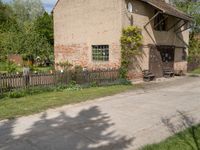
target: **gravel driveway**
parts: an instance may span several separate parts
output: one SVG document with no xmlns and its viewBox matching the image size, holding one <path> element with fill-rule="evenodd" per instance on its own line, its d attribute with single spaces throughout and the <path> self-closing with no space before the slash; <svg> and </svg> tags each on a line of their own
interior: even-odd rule
<svg viewBox="0 0 200 150">
<path fill-rule="evenodd" d="M 200 78 L 196 77 L 184 77 L 171 81 L 155 84 L 148 84 L 142 89 L 99 99 L 92 101 L 75 105 L 65 106 L 60 108 L 54 109 L 35 115 L 19 118 L 15 120 L 5 121 L 0 122 L 0 150 L 132 150 L 137 149 L 143 145 L 158 142 L 171 135 L 172 128 L 177 126 L 180 128 L 175 128 L 177 131 L 182 129 L 178 126 L 183 120 L 190 123 L 196 123 L 200 122 Z"/>
</svg>

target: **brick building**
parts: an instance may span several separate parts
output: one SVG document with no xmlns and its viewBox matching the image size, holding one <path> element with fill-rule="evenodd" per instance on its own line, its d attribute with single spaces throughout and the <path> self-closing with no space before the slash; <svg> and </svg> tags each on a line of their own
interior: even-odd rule
<svg viewBox="0 0 200 150">
<path fill-rule="evenodd" d="M 120 66 L 121 53 L 120 42 L 120 38 L 124 27 L 132 25 L 137 26 L 142 30 L 143 40 L 143 45 L 141 49 L 143 55 L 134 59 L 133 62 L 134 62 L 133 66 L 130 70 L 130 76 L 135 77 L 140 77 L 143 70 L 149 70 L 157 76 L 162 76 L 163 68 L 170 68 L 176 71 L 180 71 L 187 72 L 187 63 L 186 58 L 188 53 L 189 31 L 189 22 L 193 20 L 191 17 L 178 10 L 174 7 L 162 0 L 59 0 L 56 5 L 53 11 L 54 19 L 55 49 L 55 61 L 56 63 L 68 61 L 74 65 L 80 65 L 89 69 L 106 68 L 119 68 Z"/>
</svg>

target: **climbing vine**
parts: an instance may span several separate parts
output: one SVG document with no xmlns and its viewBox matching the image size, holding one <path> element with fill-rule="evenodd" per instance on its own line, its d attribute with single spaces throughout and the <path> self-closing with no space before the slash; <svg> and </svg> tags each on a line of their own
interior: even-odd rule
<svg viewBox="0 0 200 150">
<path fill-rule="evenodd" d="M 121 43 L 121 60 L 120 77 L 123 78 L 127 78 L 128 70 L 130 69 L 128 69 L 132 63 L 133 57 L 141 54 L 140 50 L 138 49 L 141 47 L 142 43 L 142 36 L 141 31 L 138 27 L 134 26 L 128 26 L 122 30 Z"/>
</svg>

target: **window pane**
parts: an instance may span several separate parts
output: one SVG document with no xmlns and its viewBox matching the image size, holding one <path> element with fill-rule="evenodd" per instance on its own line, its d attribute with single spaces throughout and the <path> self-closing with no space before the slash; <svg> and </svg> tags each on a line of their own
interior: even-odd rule
<svg viewBox="0 0 200 150">
<path fill-rule="evenodd" d="M 109 45 L 93 45 L 92 48 L 92 56 L 93 60 L 98 61 L 109 61 Z"/>
</svg>

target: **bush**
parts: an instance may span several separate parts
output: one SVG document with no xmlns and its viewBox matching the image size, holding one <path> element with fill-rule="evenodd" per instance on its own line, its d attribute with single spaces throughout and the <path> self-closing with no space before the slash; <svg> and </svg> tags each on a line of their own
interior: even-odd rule
<svg viewBox="0 0 200 150">
<path fill-rule="evenodd" d="M 55 87 L 33 87 L 31 88 L 14 90 L 5 94 L 1 94 L 0 97 L 0 99 L 7 97 L 12 98 L 19 98 L 24 97 L 28 95 L 32 95 L 39 94 L 46 92 L 58 91 L 62 91 L 66 89 L 66 90 L 73 91 L 77 91 L 82 89 L 82 87 L 74 82 L 72 82 L 68 85 L 64 85 L 64 83 L 62 86 L 62 84 Z"/>
<path fill-rule="evenodd" d="M 128 69 L 131 65 L 133 63 L 132 61 L 133 57 L 137 56 L 141 54 L 140 48 L 142 45 L 142 40 L 143 38 L 141 33 L 141 29 L 135 26 L 128 26 L 122 30 L 121 43 L 121 60 L 120 77 L 123 78 L 127 78 L 128 70 Z"/>
<path fill-rule="evenodd" d="M 119 84 L 126 85 L 132 85 L 132 82 L 126 79 L 122 78 L 123 79 L 119 79 Z"/>
<path fill-rule="evenodd" d="M 6 97 L 6 95 L 4 94 L 0 94 L 0 99 L 2 99 Z"/>
<path fill-rule="evenodd" d="M 98 87 L 99 85 L 95 80 L 94 82 L 90 83 L 89 87 Z"/>
<path fill-rule="evenodd" d="M 82 89 L 80 85 L 76 84 L 75 80 L 74 82 L 73 80 L 69 85 L 68 84 L 66 89 L 70 91 L 77 91 Z"/>
<path fill-rule="evenodd" d="M 20 98 L 26 96 L 27 92 L 26 94 L 26 91 L 22 90 L 17 90 L 10 92 L 8 95 L 9 98 Z"/>
<path fill-rule="evenodd" d="M 10 62 L 8 62 L 7 67 L 7 72 L 9 73 L 13 73 L 17 71 L 17 67 L 14 63 Z"/>
</svg>

